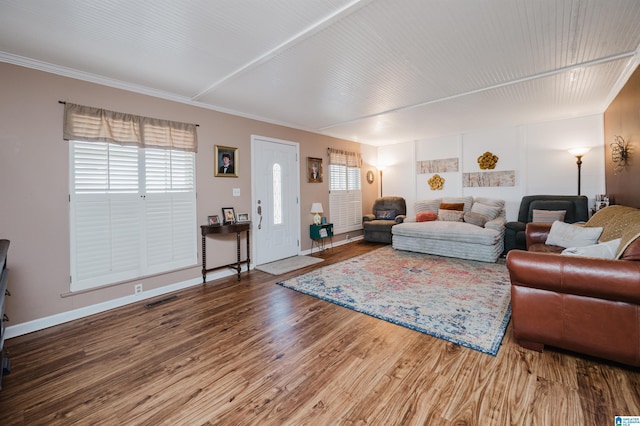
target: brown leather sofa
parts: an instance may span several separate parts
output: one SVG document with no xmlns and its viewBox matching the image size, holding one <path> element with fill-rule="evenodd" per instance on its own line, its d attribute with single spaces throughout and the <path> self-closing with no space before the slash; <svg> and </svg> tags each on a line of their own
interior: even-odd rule
<svg viewBox="0 0 640 426">
<path fill-rule="evenodd" d="M 623 238 L 617 259 L 603 259 L 560 255 L 561 247 L 547 246 L 545 242 L 551 224 L 527 224 L 527 251 L 513 250 L 507 254 L 507 265 L 511 280 L 512 325 L 515 338 L 522 347 L 542 352 L 545 345 L 561 348 L 634 366 L 640 367 L 640 236 L 640 210 L 615 205 L 608 215 L 594 216 L 592 226 L 603 226 L 603 233 L 608 239 Z M 619 222 L 614 219 L 619 215 L 625 219 Z"/>
</svg>

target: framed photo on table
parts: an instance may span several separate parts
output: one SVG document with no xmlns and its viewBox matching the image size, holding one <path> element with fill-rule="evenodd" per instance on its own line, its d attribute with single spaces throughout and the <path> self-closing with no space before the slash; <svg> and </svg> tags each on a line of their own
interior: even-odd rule
<svg viewBox="0 0 640 426">
<path fill-rule="evenodd" d="M 239 158 L 238 157 L 238 148 L 215 145 L 214 148 L 214 177 L 238 177 Z"/>
<path fill-rule="evenodd" d="M 250 221 L 249 214 L 247 213 L 239 213 L 237 216 L 237 222 L 241 223 L 242 222 L 248 222 Z"/>
<path fill-rule="evenodd" d="M 307 157 L 308 183 L 320 183 L 323 181 L 322 160 L 321 158 Z"/>
<path fill-rule="evenodd" d="M 208 225 L 221 225 L 220 218 L 218 215 L 211 215 L 213 216 L 208 216 Z"/>
<path fill-rule="evenodd" d="M 236 218 L 234 208 L 222 208 L 222 213 L 224 224 L 232 224 L 236 222 Z"/>
</svg>

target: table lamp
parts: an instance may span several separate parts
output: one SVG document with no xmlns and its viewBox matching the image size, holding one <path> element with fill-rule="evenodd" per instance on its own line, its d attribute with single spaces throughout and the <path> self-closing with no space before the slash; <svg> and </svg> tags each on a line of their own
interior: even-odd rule
<svg viewBox="0 0 640 426">
<path fill-rule="evenodd" d="M 311 213 L 315 215 L 313 219 L 313 223 L 316 225 L 320 225 L 321 223 L 321 218 L 320 214 L 323 213 L 323 208 L 321 203 L 312 203 L 311 209 Z"/>
</svg>

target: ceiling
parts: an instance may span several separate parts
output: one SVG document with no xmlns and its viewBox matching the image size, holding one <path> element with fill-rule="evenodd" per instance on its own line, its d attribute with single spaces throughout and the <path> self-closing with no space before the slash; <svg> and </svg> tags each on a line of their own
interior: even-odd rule
<svg viewBox="0 0 640 426">
<path fill-rule="evenodd" d="M 274 123 L 374 145 L 382 145 L 488 128 L 554 120 L 603 112 L 640 62 L 640 0 L 245 0 L 0 0 L 0 61 L 7 62 Z"/>
</svg>

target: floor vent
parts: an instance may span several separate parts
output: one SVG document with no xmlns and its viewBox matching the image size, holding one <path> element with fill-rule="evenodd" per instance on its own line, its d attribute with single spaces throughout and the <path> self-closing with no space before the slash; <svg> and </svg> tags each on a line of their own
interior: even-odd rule
<svg viewBox="0 0 640 426">
<path fill-rule="evenodd" d="M 158 300 L 145 304 L 146 309 L 147 308 L 152 308 L 178 299 L 178 296 L 174 295 L 163 299 Z"/>
</svg>

